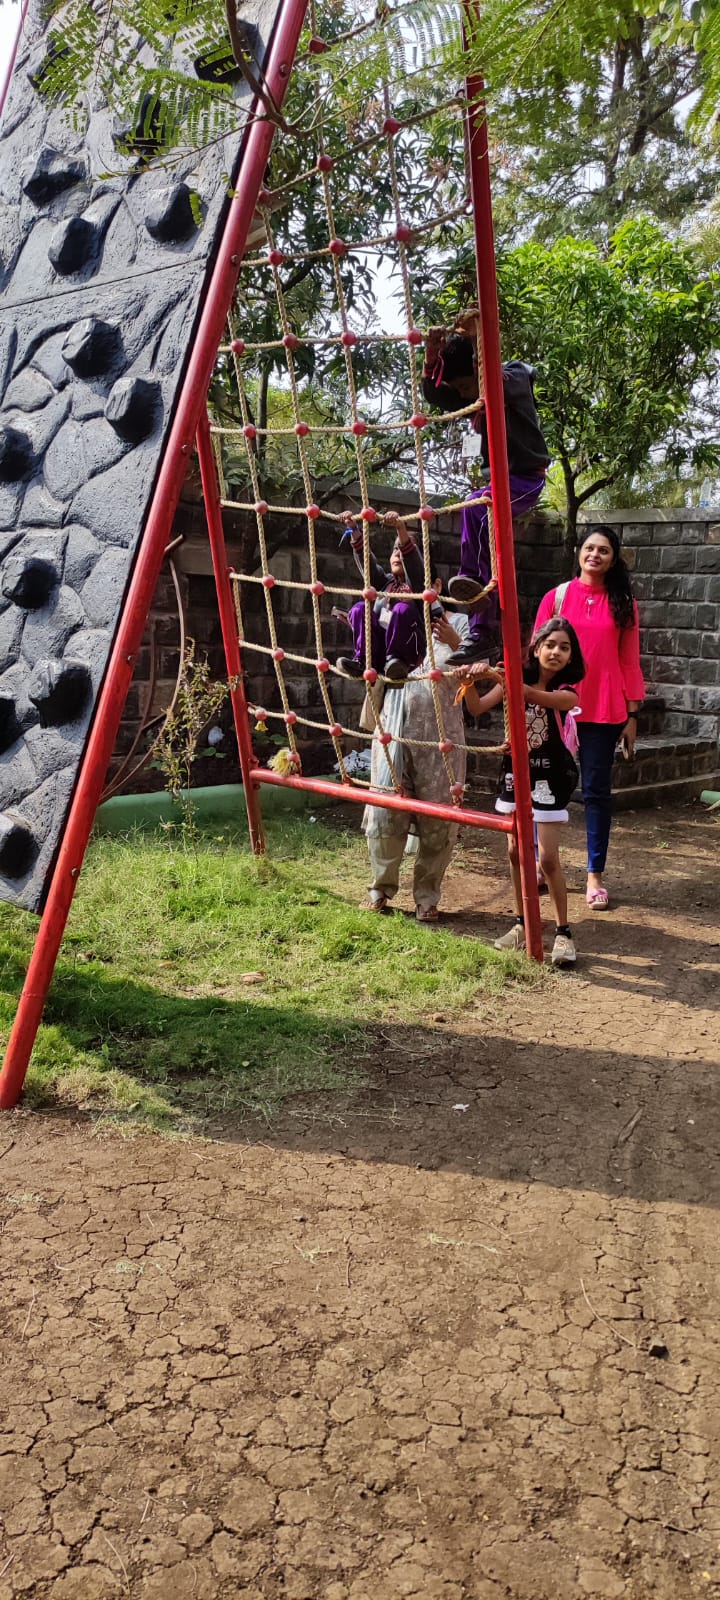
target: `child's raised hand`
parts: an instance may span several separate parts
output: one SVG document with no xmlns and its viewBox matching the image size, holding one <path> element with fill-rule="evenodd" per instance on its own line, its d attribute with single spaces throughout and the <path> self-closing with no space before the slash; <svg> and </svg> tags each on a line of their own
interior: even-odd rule
<svg viewBox="0 0 720 1600">
<path fill-rule="evenodd" d="M 396 511 L 389 511 L 383 514 L 383 525 L 395 533 L 401 543 L 407 543 L 410 538 L 405 522 Z"/>
<path fill-rule="evenodd" d="M 435 325 L 428 330 L 426 338 L 425 353 L 425 362 L 427 366 L 434 366 L 447 340 L 448 332 L 447 327 Z"/>
<path fill-rule="evenodd" d="M 432 628 L 433 637 L 440 643 L 450 645 L 453 650 L 458 648 L 461 642 L 460 638 L 447 615 L 443 613 L 442 617 L 438 617 L 433 623 Z M 458 668 L 454 675 L 458 676 L 463 670 Z"/>
</svg>

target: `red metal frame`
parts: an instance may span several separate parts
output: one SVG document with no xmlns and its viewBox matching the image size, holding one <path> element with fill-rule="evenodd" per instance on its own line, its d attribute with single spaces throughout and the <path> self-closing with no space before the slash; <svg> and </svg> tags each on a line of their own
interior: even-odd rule
<svg viewBox="0 0 720 1600">
<path fill-rule="evenodd" d="M 8 60 L 0 89 L 0 118 L 3 112 L 12 79 L 15 62 L 30 0 L 22 0 L 21 9 L 14 44 Z"/>
<path fill-rule="evenodd" d="M 94 718 L 0 1075 L 0 1110 L 14 1107 L 20 1096 L 112 751 L 195 436 L 197 438 L 213 561 L 253 849 L 260 851 L 264 845 L 257 787 L 262 782 L 394 809 L 409 809 L 403 797 L 297 777 L 285 778 L 254 765 L 215 468 L 206 409 L 206 395 L 275 132 L 273 124 L 259 117 L 247 133 L 239 186 L 231 201 L 222 240 L 203 305 L 162 463 Z M 543 960 L 535 867 L 510 498 L 507 463 L 487 135 L 481 78 L 468 80 L 468 128 L 495 524 L 517 806 L 515 819 L 418 801 L 411 802 L 415 812 L 500 832 L 517 832 L 529 953 Z M 285 0 L 270 49 L 265 83 L 278 107 L 282 105 L 306 12 L 306 0 Z"/>
<path fill-rule="evenodd" d="M 528 953 L 536 960 L 543 961 L 542 932 L 538 894 L 522 669 L 522 657 L 514 553 L 514 540 L 508 467 L 488 139 L 483 79 L 477 75 L 467 79 L 467 133 L 472 194 L 488 438 L 499 592 L 503 625 L 503 645 L 516 806 L 515 819 Z M 472 27 L 473 4 L 465 4 Z"/>
<path fill-rule="evenodd" d="M 299 777 L 283 777 L 269 769 L 257 768 L 251 774 L 253 785 L 267 784 L 325 795 L 342 802 L 349 801 L 365 805 L 370 804 L 381 809 L 396 810 L 415 815 L 424 815 L 452 823 L 458 823 L 509 834 L 514 832 L 514 823 L 511 817 L 497 813 L 484 813 L 447 804 L 420 801 L 392 793 L 327 780 Z"/>
<path fill-rule="evenodd" d="M 114 743 L 200 417 L 205 407 L 207 391 L 274 135 L 275 125 L 258 117 L 249 129 L 242 161 L 241 181 L 231 200 L 221 244 L 204 301 L 170 433 L 92 727 L 0 1075 L 0 1109 L 10 1109 L 19 1099 Z M 282 105 L 306 12 L 306 0 L 285 0 L 270 48 L 264 81 L 277 106 Z"/>
</svg>

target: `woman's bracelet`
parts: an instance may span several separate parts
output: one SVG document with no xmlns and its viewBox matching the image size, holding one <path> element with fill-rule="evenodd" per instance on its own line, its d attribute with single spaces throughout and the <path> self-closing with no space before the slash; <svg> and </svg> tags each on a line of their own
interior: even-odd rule
<svg viewBox="0 0 720 1600">
<path fill-rule="evenodd" d="M 637 722 L 638 720 L 638 711 L 628 711 L 626 717 L 626 721 L 633 719 Z"/>
</svg>

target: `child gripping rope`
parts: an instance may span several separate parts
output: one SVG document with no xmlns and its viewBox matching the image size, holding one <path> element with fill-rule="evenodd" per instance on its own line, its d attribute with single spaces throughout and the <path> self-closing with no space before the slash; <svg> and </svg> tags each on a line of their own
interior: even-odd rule
<svg viewBox="0 0 720 1600">
<path fill-rule="evenodd" d="M 568 621 L 559 615 L 543 625 L 533 637 L 524 678 L 527 734 L 534 820 L 537 826 L 540 866 L 548 886 L 556 927 L 551 959 L 555 966 L 574 965 L 576 952 L 567 917 L 567 890 L 560 857 L 560 827 L 568 822 L 567 806 L 578 780 L 578 769 L 569 748 L 573 712 L 580 706 L 575 686 L 583 679 L 585 668 L 576 633 Z M 507 836 L 516 918 L 513 928 L 495 942 L 496 948 L 522 950 L 526 945 L 519 860 L 516 837 Z M 482 674 L 482 667 L 461 668 L 462 689 L 470 711 L 474 716 L 501 703 L 505 687 L 499 683 L 482 696 L 473 688 L 473 679 Z M 495 809 L 508 815 L 515 811 L 514 783 L 511 756 L 504 754 Z"/>
<path fill-rule="evenodd" d="M 396 534 L 387 572 L 370 551 L 370 580 L 377 593 L 370 615 L 370 665 L 392 683 L 404 680 L 419 666 L 425 654 L 426 643 L 422 603 L 411 597 L 425 590 L 424 560 L 421 550 L 397 513 L 387 512 L 382 523 Z M 350 609 L 346 618 L 352 630 L 354 649 L 352 656 L 339 656 L 337 666 L 351 677 L 361 678 L 366 668 L 366 603 L 361 598 Z M 362 519 L 348 513 L 345 518 L 355 563 L 364 577 Z"/>
</svg>

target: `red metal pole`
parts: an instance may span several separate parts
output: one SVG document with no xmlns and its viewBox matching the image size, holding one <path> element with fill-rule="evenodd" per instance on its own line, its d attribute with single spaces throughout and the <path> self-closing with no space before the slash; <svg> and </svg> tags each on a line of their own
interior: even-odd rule
<svg viewBox="0 0 720 1600">
<path fill-rule="evenodd" d="M 448 804 L 421 801 L 374 789 L 370 790 L 328 780 L 299 777 L 284 777 L 266 768 L 254 768 L 252 774 L 253 785 L 264 783 L 329 796 L 338 802 L 351 802 L 426 816 L 454 823 L 508 833 L 515 831 L 513 818 L 497 813 L 483 813 L 454 807 Z"/>
<path fill-rule="evenodd" d="M 503 646 L 516 805 L 516 824 L 528 954 L 542 963 L 543 947 L 536 870 L 522 669 L 522 662 L 507 451 L 488 142 L 483 79 L 476 75 L 467 79 L 468 113 L 468 140 L 475 237 L 485 395 L 499 589 L 502 614 Z M 466 11 L 472 29 L 472 4 L 466 2 Z"/>
<path fill-rule="evenodd" d="M 12 79 L 17 54 L 29 3 L 29 0 L 22 0 L 21 10 L 14 43 L 0 88 L 0 116 L 2 115 Z"/>
<path fill-rule="evenodd" d="M 242 671 L 241 653 L 230 579 L 216 468 L 213 453 L 208 415 L 206 408 L 201 415 L 197 431 L 197 446 L 213 564 L 234 721 L 237 740 L 252 849 L 257 854 L 264 853 L 265 845 L 258 789 L 251 776 L 255 762 L 250 735 L 247 702 Z"/>
<path fill-rule="evenodd" d="M 0 1079 L 0 1109 L 10 1109 L 19 1099 L 117 731 L 199 421 L 273 139 L 274 124 L 258 118 L 248 133 L 239 182 L 230 204 L 222 241 L 206 294 L 124 607 L 96 710 L 44 910 L 10 1036 Z M 269 53 L 265 84 L 279 106 L 284 98 L 306 10 L 305 0 L 285 0 Z"/>
</svg>

